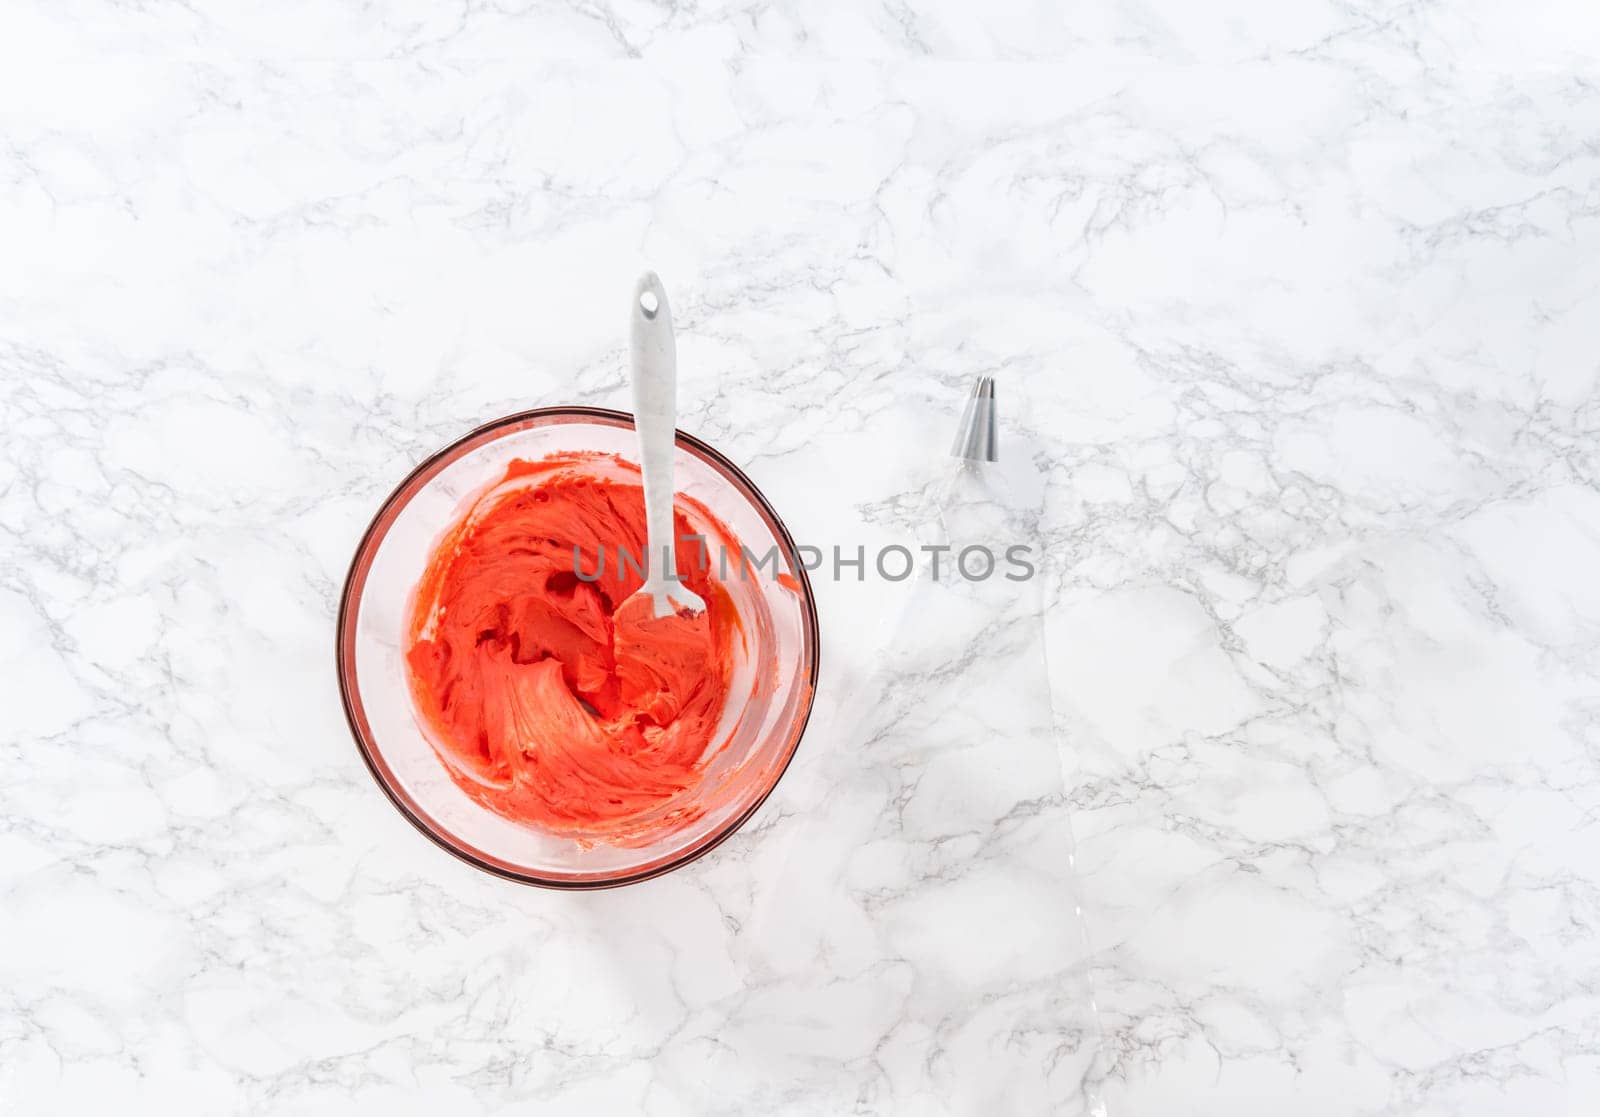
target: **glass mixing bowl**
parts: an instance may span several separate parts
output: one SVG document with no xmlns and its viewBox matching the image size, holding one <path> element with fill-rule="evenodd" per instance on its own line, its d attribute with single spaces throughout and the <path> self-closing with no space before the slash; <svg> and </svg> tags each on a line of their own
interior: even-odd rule
<svg viewBox="0 0 1600 1117">
<path fill-rule="evenodd" d="M 636 461 L 636 441 L 631 415 L 589 407 L 554 407 L 514 414 L 476 429 L 417 466 L 381 506 L 357 548 L 342 595 L 337 627 L 337 668 L 344 709 L 359 749 L 382 790 L 419 830 L 450 852 L 483 869 L 520 881 L 557 888 L 599 888 L 635 882 L 672 870 L 708 851 L 742 826 L 772 790 L 794 754 L 811 711 L 818 668 L 818 629 L 813 595 L 795 544 L 773 509 L 744 474 L 709 445 L 679 432 L 674 478 L 678 493 L 699 502 L 756 556 L 776 548 L 782 578 L 759 570 L 741 591 L 761 595 L 772 620 L 736 655 L 733 690 L 708 752 L 704 781 L 692 792 L 702 813 L 652 832 L 641 844 L 617 845 L 554 834 L 501 816 L 476 802 L 458 787 L 419 724 L 409 687 L 404 651 L 408 603 L 435 545 L 474 495 L 503 476 L 509 461 L 591 450 Z M 675 799 L 664 802 L 663 816 L 671 815 Z"/>
</svg>

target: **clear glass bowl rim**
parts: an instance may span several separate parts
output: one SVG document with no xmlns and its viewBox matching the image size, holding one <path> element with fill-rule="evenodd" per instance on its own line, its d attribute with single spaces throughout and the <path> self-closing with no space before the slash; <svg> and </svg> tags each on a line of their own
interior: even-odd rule
<svg viewBox="0 0 1600 1117">
<path fill-rule="evenodd" d="M 401 814 L 423 835 L 456 857 L 480 869 L 517 882 L 560 890 L 583 891 L 617 887 L 657 877 L 697 860 L 738 831 L 771 795 L 792 761 L 810 719 L 819 672 L 820 647 L 816 605 L 807 573 L 791 534 L 769 502 L 742 470 L 709 444 L 679 430 L 675 443 L 715 468 L 750 500 L 770 529 L 800 587 L 804 619 L 803 665 L 808 694 L 783 758 L 772 779 L 748 807 L 718 831 L 666 861 L 610 877 L 580 880 L 545 877 L 468 845 L 434 824 L 395 780 L 372 736 L 356 684 L 355 649 L 356 608 L 377 550 L 393 523 L 413 496 L 449 464 L 513 428 L 575 419 L 631 429 L 634 419 L 630 412 L 580 405 L 539 407 L 507 415 L 475 428 L 427 457 L 409 472 L 381 504 L 359 540 L 343 584 L 335 628 L 336 665 L 341 702 L 350 731 L 370 775 Z"/>
</svg>

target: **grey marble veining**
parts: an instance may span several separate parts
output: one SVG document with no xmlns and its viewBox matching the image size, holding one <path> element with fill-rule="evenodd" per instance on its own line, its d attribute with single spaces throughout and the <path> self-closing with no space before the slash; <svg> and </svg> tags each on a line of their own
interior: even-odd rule
<svg viewBox="0 0 1600 1117">
<path fill-rule="evenodd" d="M 635 889 L 576 897 L 517 888 L 457 864 L 418 837 L 374 788 L 344 728 L 332 672 L 332 618 L 347 562 L 373 508 L 419 458 L 484 419 L 537 403 L 627 405 L 619 299 L 645 263 L 668 280 L 679 319 L 681 424 L 747 468 L 802 540 L 867 546 L 912 532 L 971 375 L 997 377 L 1004 448 L 1026 447 L 1043 483 L 1050 670 L 1100 1015 L 1108 1114 L 1589 1115 L 1600 1100 L 1600 439 L 1600 13 L 1581 3 L 859 4 L 60 4 L 21 0 L 0 12 L 0 1110 L 22 1113 L 715 1113 L 759 1097 L 795 1112 L 894 1112 L 925 1087 L 896 1064 L 891 1091 L 830 1098 L 780 1060 L 751 1067 L 723 1039 L 780 986 L 752 987 L 750 948 L 804 790 L 827 769 L 804 766 L 741 835 L 693 867 Z M 829 685 L 874 662 L 852 611 L 872 587 L 820 584 Z"/>
</svg>

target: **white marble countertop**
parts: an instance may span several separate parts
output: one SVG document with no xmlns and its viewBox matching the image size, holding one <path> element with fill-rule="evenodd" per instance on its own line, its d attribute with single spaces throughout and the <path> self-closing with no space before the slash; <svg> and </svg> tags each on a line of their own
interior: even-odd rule
<svg viewBox="0 0 1600 1117">
<path fill-rule="evenodd" d="M 20 1 L 0 12 L 0 1111 L 22 1113 L 740 1113 L 744 1087 L 717 1037 L 742 988 L 750 881 L 768 843 L 762 821 L 699 863 L 638 888 L 578 897 L 519 887 L 460 865 L 418 836 L 374 787 L 347 733 L 332 671 L 332 616 L 353 545 L 378 502 L 420 457 L 484 419 L 546 402 L 626 406 L 618 297 L 644 262 L 669 279 L 681 329 L 683 425 L 748 469 L 803 539 L 846 542 L 893 529 L 974 372 L 1000 379 L 1007 446 L 1032 445 L 1047 480 L 1051 665 L 1105 1047 L 1104 1107 L 1114 1115 L 1578 1115 L 1600 1107 L 1600 13 L 1581 3 L 886 4 L 425 3 L 239 5 Z M 857 631 L 824 597 L 823 654 L 848 665 Z M 855 1112 L 915 1112 L 915 1088 L 858 1097 Z M 782 1112 L 837 1112 L 779 1077 Z"/>
</svg>

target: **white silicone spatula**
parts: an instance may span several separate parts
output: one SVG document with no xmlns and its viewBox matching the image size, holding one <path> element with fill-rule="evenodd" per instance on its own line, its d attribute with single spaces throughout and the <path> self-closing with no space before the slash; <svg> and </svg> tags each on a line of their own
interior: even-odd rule
<svg viewBox="0 0 1600 1117">
<path fill-rule="evenodd" d="M 646 512 L 647 544 L 646 581 L 632 597 L 650 595 L 654 618 L 676 612 L 698 613 L 704 610 L 705 602 L 677 577 L 673 518 L 674 484 L 676 357 L 671 312 L 662 283 L 653 271 L 644 273 L 635 284 L 630 310 L 631 380 Z"/>
</svg>

